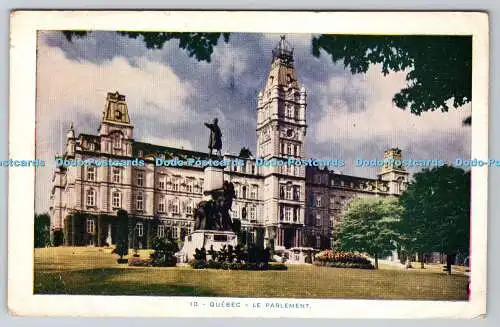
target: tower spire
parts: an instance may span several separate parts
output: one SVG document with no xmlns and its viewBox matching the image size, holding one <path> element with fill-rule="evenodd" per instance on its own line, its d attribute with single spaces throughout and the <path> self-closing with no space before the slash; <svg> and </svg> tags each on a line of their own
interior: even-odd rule
<svg viewBox="0 0 500 327">
<path fill-rule="evenodd" d="M 272 50 L 273 59 L 272 57 L 272 59 L 273 63 L 277 62 L 281 64 L 283 64 L 287 66 L 293 67 L 293 53 L 294 49 L 291 46 L 286 40 L 286 35 L 280 35 L 280 40 L 276 47 Z"/>
</svg>

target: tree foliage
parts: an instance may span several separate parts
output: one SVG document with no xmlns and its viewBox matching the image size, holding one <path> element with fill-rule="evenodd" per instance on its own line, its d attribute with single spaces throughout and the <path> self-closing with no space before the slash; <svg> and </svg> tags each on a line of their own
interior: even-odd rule
<svg viewBox="0 0 500 327">
<path fill-rule="evenodd" d="M 50 216 L 46 213 L 42 214 L 35 214 L 34 221 L 34 247 L 38 248 L 40 247 L 44 247 L 50 244 Z"/>
<path fill-rule="evenodd" d="M 404 109 L 409 108 L 413 114 L 419 115 L 424 112 L 438 110 L 447 112 L 449 108 L 447 102 L 451 99 L 453 107 L 457 108 L 471 101 L 472 65 L 472 36 L 417 36 L 413 35 L 397 36 L 351 35 L 322 35 L 313 39 L 313 54 L 318 57 L 323 49 L 335 62 L 342 60 L 345 67 L 350 69 L 352 73 L 365 73 L 371 64 L 380 64 L 384 75 L 390 72 L 408 71 L 406 78 L 407 86 L 394 95 L 393 100 L 397 107 Z"/>
<path fill-rule="evenodd" d="M 470 208 L 470 172 L 450 166 L 444 166 L 424 170 L 415 174 L 407 189 L 400 198 L 400 204 L 405 208 L 399 226 L 399 230 L 407 246 L 418 251 L 431 252 L 442 252 L 450 256 L 459 252 L 468 252 L 469 248 Z"/>
<path fill-rule="evenodd" d="M 350 202 L 339 223 L 336 227 L 335 233 L 340 249 L 346 251 L 356 251 L 366 253 L 375 258 L 375 268 L 378 268 L 378 259 L 382 257 L 390 255 L 392 250 L 395 248 L 395 243 L 398 237 L 395 231 L 396 225 L 399 220 L 402 213 L 402 209 L 397 200 L 392 198 L 357 198 Z"/>
</svg>

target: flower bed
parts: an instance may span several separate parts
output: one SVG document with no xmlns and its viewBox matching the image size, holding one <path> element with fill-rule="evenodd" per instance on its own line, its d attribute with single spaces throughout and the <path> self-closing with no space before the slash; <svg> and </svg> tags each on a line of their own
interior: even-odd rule
<svg viewBox="0 0 500 327">
<path fill-rule="evenodd" d="M 349 252 L 335 252 L 331 250 L 322 251 L 315 255 L 314 262 L 315 265 L 340 268 L 346 268 L 369 269 L 374 269 L 374 267 L 368 259 L 362 256 Z"/>
<path fill-rule="evenodd" d="M 139 257 L 133 257 L 128 259 L 128 265 L 131 266 L 142 266 L 140 267 L 150 266 L 151 264 L 150 260 L 148 259 L 142 259 Z"/>
<path fill-rule="evenodd" d="M 232 262 L 222 262 L 210 260 L 196 260 L 196 259 L 189 262 L 190 266 L 195 269 L 211 269 L 234 270 L 285 270 L 287 269 L 286 265 L 277 263 L 254 263 Z"/>
</svg>

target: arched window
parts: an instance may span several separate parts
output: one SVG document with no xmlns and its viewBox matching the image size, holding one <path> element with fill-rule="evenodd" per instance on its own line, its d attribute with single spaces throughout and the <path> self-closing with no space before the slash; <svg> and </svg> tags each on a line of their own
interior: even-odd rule
<svg viewBox="0 0 500 327">
<path fill-rule="evenodd" d="M 95 206 L 96 200 L 96 194 L 95 190 L 91 189 L 88 189 L 86 195 L 86 205 L 89 206 Z"/>
<path fill-rule="evenodd" d="M 112 193 L 112 208 L 114 209 L 121 208 L 121 193 L 118 191 L 116 191 Z"/>
<path fill-rule="evenodd" d="M 113 147 L 116 148 L 121 148 L 121 135 L 119 134 L 115 134 L 112 139 L 113 141 Z"/>
<path fill-rule="evenodd" d="M 286 108 L 286 116 L 290 118 L 293 118 L 294 116 L 294 109 L 292 105 L 288 105 Z"/>
</svg>

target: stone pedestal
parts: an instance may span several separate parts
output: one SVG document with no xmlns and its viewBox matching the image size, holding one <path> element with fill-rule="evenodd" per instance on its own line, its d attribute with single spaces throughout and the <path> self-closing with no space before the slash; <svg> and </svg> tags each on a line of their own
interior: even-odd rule
<svg viewBox="0 0 500 327">
<path fill-rule="evenodd" d="M 215 167 L 209 166 L 204 169 L 204 182 L 203 189 L 205 197 L 209 197 L 211 191 L 217 190 L 223 188 L 224 174 L 224 169 L 221 167 Z"/>
<path fill-rule="evenodd" d="M 219 250 L 225 245 L 232 245 L 234 248 L 237 244 L 237 237 L 235 233 L 231 231 L 200 230 L 196 230 L 185 238 L 184 244 L 182 248 L 176 255 L 179 263 L 185 263 L 190 260 L 194 259 L 195 250 L 196 248 L 200 249 L 203 247 L 208 251 L 212 245 L 215 251 Z"/>
</svg>

